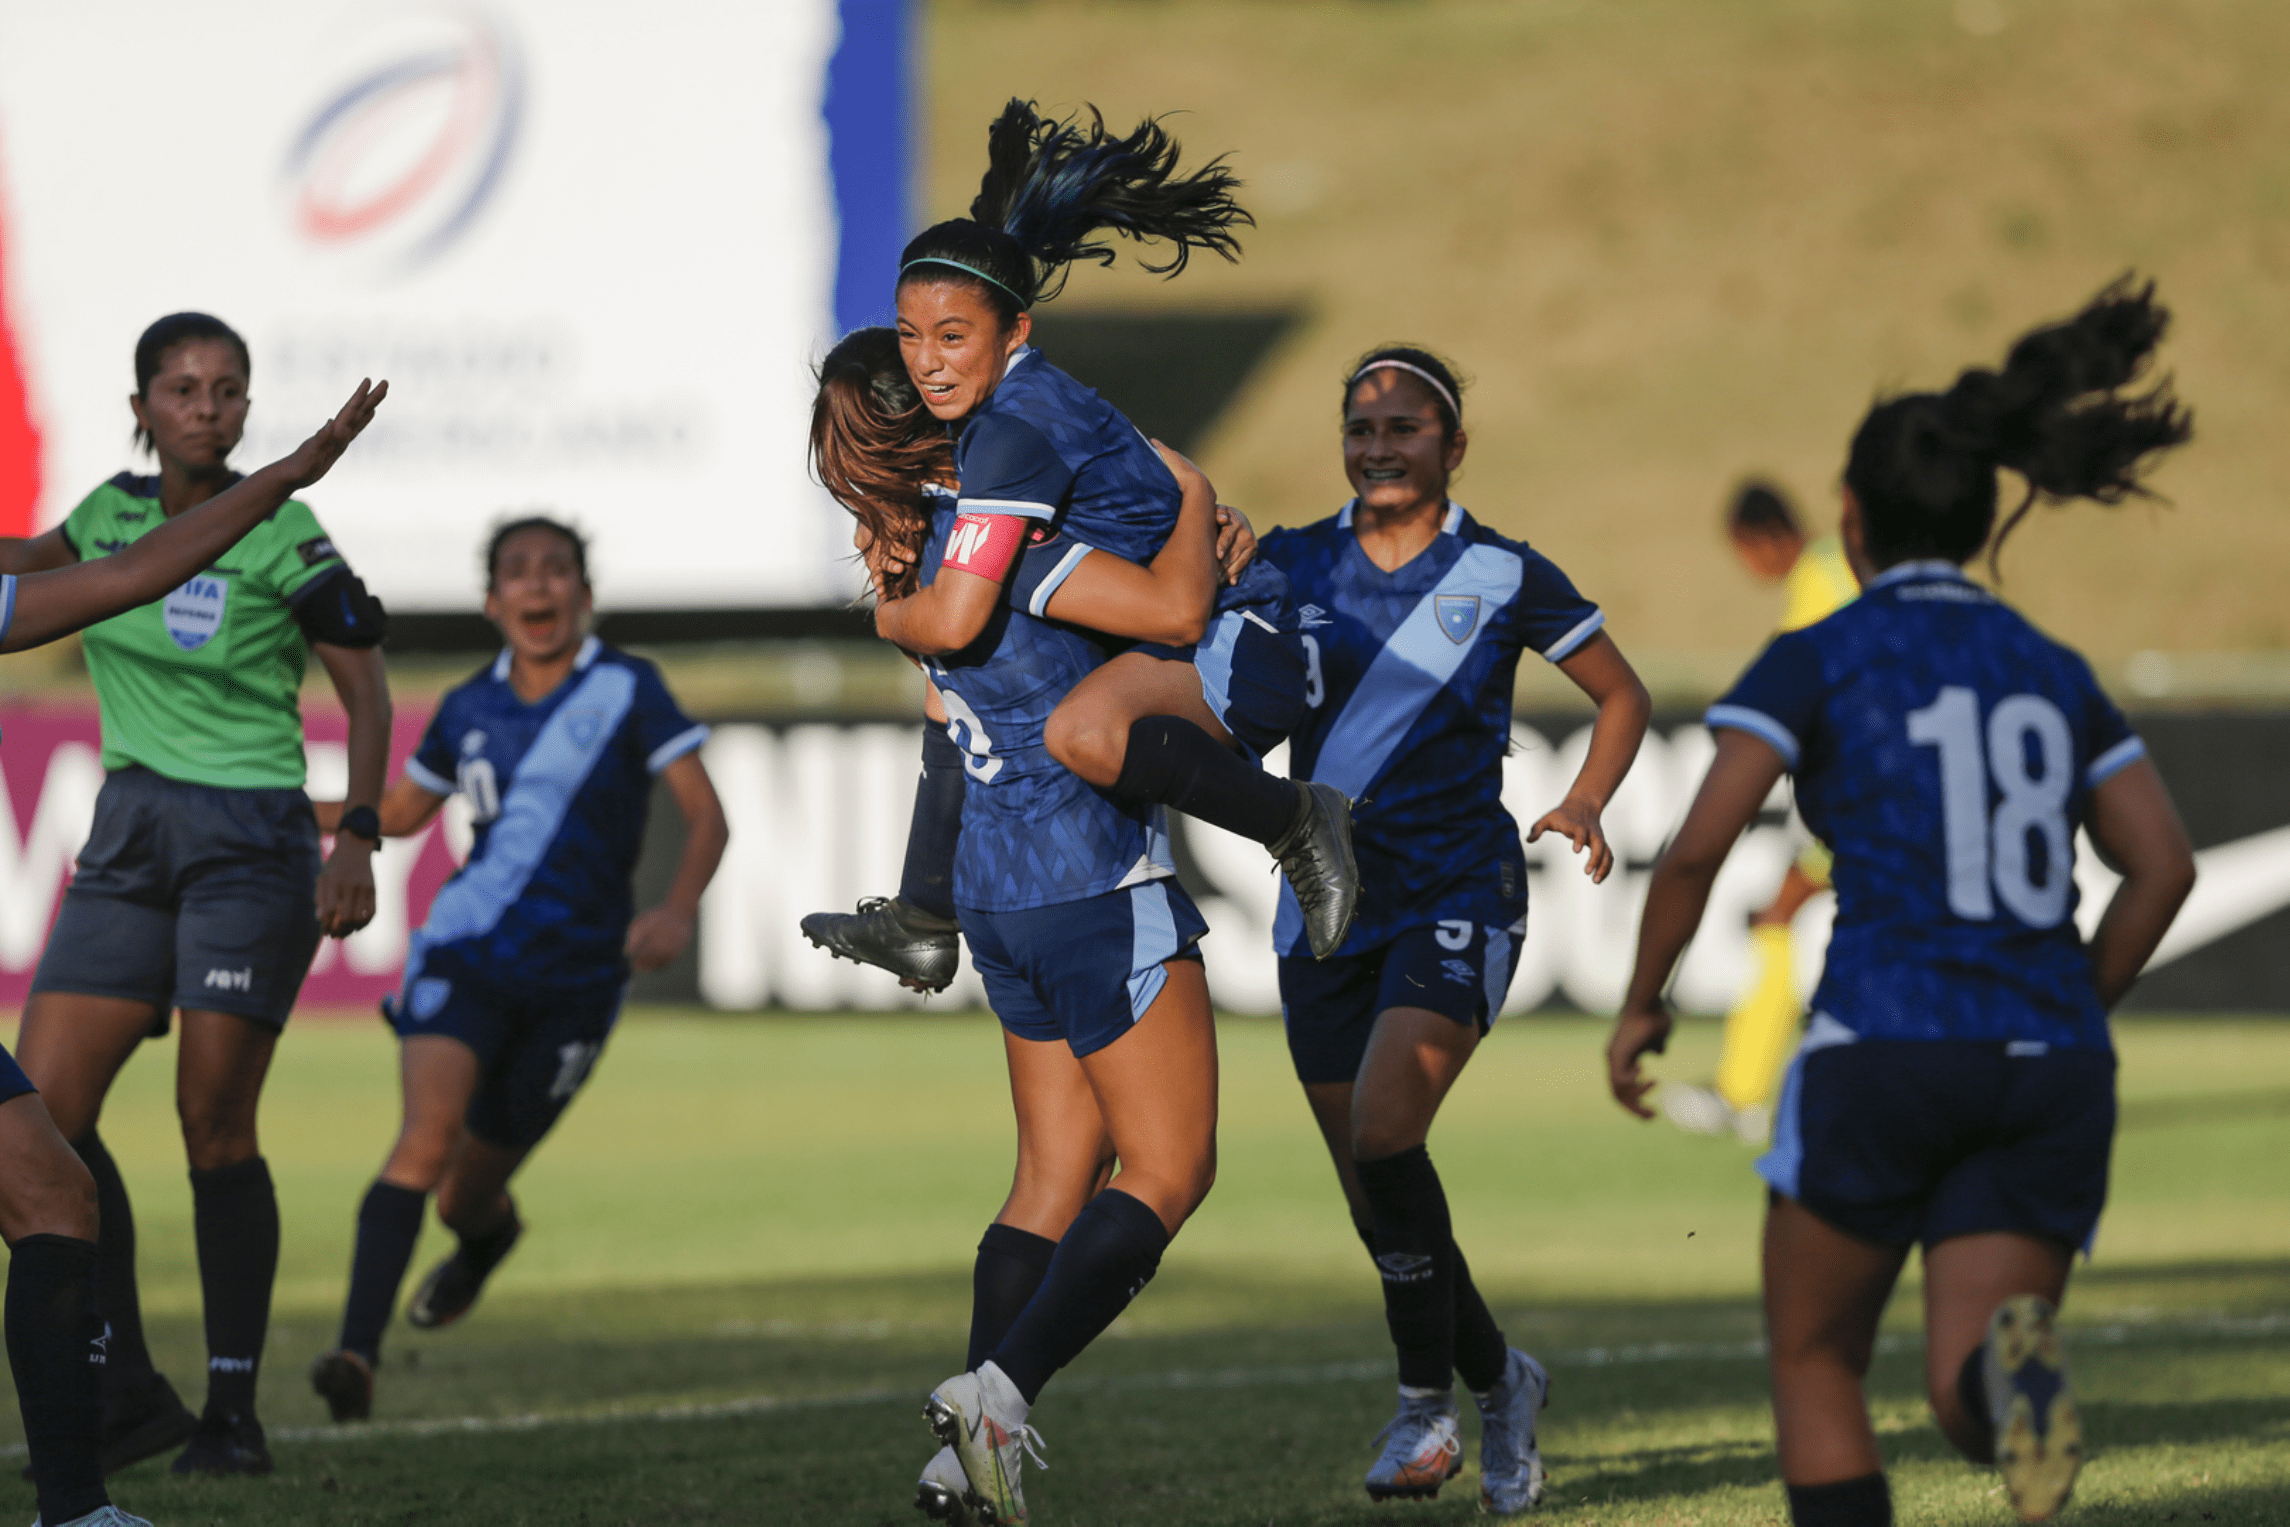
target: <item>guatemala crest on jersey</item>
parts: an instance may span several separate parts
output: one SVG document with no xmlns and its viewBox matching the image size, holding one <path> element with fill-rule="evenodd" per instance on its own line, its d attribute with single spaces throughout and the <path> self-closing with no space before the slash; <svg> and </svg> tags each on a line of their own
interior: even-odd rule
<svg viewBox="0 0 2290 1527">
<path fill-rule="evenodd" d="M 1480 617 L 1481 597 L 1475 594 L 1442 594 L 1434 596 L 1434 614 L 1440 628 L 1452 642 L 1462 646 L 1473 633 Z"/>
<path fill-rule="evenodd" d="M 194 651 L 204 646 L 221 627 L 227 600 L 228 582 L 212 576 L 196 576 L 165 597 L 162 606 L 163 621 L 168 635 L 183 651 Z"/>
</svg>

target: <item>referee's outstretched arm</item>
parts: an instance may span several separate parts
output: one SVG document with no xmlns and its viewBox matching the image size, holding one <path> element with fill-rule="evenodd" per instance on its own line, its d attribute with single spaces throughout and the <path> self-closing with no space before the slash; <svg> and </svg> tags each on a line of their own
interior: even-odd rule
<svg viewBox="0 0 2290 1527">
<path fill-rule="evenodd" d="M 25 574 L 17 579 L 11 598 L 0 592 L 0 651 L 12 652 L 38 646 L 159 598 L 213 562 L 292 495 L 323 477 L 370 421 L 389 387 L 364 380 L 338 414 L 287 456 L 251 474 L 198 507 L 172 518 L 118 553 L 56 569 Z"/>
</svg>

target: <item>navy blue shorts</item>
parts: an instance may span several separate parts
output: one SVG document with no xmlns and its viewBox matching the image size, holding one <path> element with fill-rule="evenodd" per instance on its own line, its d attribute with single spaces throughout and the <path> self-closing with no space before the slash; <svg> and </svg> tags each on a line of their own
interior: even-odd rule
<svg viewBox="0 0 2290 1527">
<path fill-rule="evenodd" d="M 1078 1059 L 1118 1040 L 1145 1014 L 1166 983 L 1165 961 L 1199 958 L 1197 943 L 1208 927 L 1180 883 L 1167 877 L 1078 901 L 1013 912 L 991 912 L 959 907 L 959 922 L 992 1009 L 1007 1030 L 1030 1041 L 1065 1040 Z"/>
<path fill-rule="evenodd" d="M 1486 1033 L 1499 1013 L 1519 961 L 1524 923 L 1497 928 L 1457 918 L 1407 930 L 1376 950 L 1315 960 L 1307 954 L 1283 957 L 1278 966 L 1285 1029 L 1297 1077 L 1306 1084 L 1355 1081 L 1378 1014 L 1391 1008 L 1410 1007 L 1434 1011 Z"/>
<path fill-rule="evenodd" d="M 479 1138 L 506 1148 L 529 1148 L 543 1138 L 587 1079 L 616 1022 L 626 988 L 621 982 L 571 989 L 506 989 L 468 974 L 455 961 L 410 957 L 402 990 L 383 1002 L 383 1013 L 402 1040 L 431 1034 L 456 1039 L 476 1053 L 480 1079 L 465 1116 L 468 1129 Z"/>
<path fill-rule="evenodd" d="M 2053 1049 L 1988 1041 L 1849 1039 L 1843 1026 L 1818 1015 L 1784 1080 L 1770 1148 L 1757 1167 L 1772 1188 L 1851 1236 L 1883 1246 L 1931 1245 L 1964 1234 L 2002 1231 L 2038 1236 L 2072 1248 L 2088 1246 L 2105 1200 L 2115 1115 L 2115 1057 L 2111 1049 Z"/>
<path fill-rule="evenodd" d="M 1307 664 L 1300 633 L 1283 631 L 1255 611 L 1232 609 L 1219 615 L 1201 642 L 1187 648 L 1145 643 L 1131 649 L 1160 659 L 1192 662 L 1199 671 L 1205 703 L 1235 737 L 1259 759 L 1285 739 L 1303 717 L 1307 688 Z"/>
<path fill-rule="evenodd" d="M 0 1047 L 0 1103 L 37 1091 L 14 1058 L 4 1047 Z"/>
</svg>

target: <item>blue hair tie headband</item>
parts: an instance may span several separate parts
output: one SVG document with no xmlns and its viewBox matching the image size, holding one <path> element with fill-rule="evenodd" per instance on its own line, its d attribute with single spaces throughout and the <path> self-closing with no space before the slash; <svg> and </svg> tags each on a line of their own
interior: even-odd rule
<svg viewBox="0 0 2290 1527">
<path fill-rule="evenodd" d="M 1028 306 L 1028 299 L 1003 281 L 982 270 L 954 259 L 925 255 L 908 262 L 900 270 L 901 277 L 919 265 L 927 264 L 948 266 L 971 275 L 1007 292 L 1020 304 L 1021 308 Z"/>
</svg>

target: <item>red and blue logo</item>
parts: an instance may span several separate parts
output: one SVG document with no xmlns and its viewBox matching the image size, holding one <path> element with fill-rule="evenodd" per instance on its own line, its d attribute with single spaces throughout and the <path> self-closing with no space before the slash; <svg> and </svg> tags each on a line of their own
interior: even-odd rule
<svg viewBox="0 0 2290 1527">
<path fill-rule="evenodd" d="M 465 235 L 494 198 L 516 148 L 524 116 L 526 88 L 523 54 L 504 22 L 484 12 L 440 12 L 414 33 L 395 38 L 375 63 L 329 94 L 311 113 L 294 138 L 282 165 L 290 220 L 300 235 L 317 246 L 349 248 L 378 255 L 403 273 L 431 263 Z"/>
</svg>

